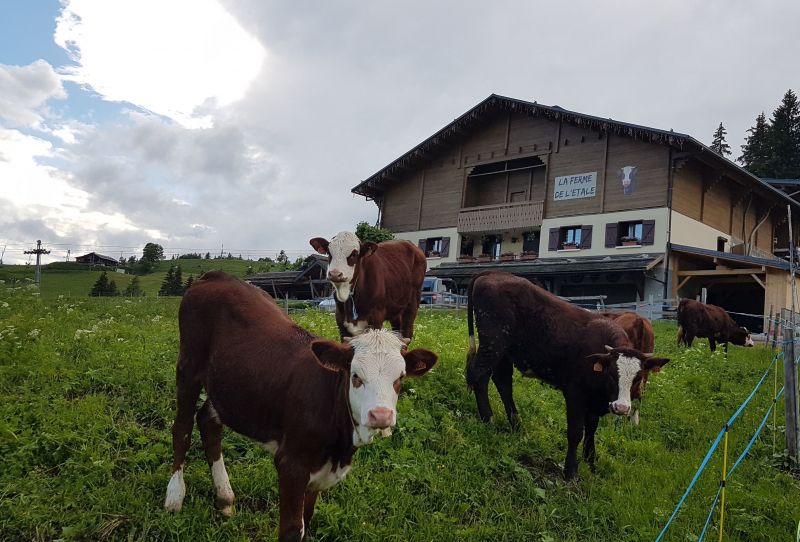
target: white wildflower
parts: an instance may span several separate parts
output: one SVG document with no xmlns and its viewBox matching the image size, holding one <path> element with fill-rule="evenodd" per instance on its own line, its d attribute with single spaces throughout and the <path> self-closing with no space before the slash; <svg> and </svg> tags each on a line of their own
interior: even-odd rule
<svg viewBox="0 0 800 542">
<path fill-rule="evenodd" d="M 39 336 L 40 332 L 40 330 L 38 329 L 32 329 L 32 330 L 28 332 L 28 337 L 32 338 L 36 338 Z"/>
</svg>

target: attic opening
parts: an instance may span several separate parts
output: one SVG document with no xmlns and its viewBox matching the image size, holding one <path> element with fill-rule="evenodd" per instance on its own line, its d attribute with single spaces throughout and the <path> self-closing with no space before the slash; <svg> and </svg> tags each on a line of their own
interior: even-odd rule
<svg viewBox="0 0 800 542">
<path fill-rule="evenodd" d="M 473 168 L 467 179 L 467 188 L 465 198 L 465 207 L 469 207 L 543 200 L 544 188 L 544 164 L 539 157 L 533 156 L 478 165 Z"/>
</svg>

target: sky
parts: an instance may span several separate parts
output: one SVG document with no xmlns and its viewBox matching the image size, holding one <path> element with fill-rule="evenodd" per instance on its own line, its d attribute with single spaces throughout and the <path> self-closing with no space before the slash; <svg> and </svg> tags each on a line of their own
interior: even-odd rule
<svg viewBox="0 0 800 542">
<path fill-rule="evenodd" d="M 666 3 L 615 0 L 556 2 L 513 1 L 275 2 L 260 0 L 38 0 L 34 2 L 0 0 L 0 249 L 4 263 L 26 263 L 37 238 L 52 252 L 43 261 L 57 261 L 92 251 L 116 257 L 138 255 L 147 241 L 162 244 L 167 255 L 193 252 L 274 258 L 282 248 L 292 258 L 312 252 L 308 239 L 353 229 L 358 221 L 376 222 L 377 207 L 349 190 L 492 93 L 688 134 L 708 144 L 721 121 L 736 159 L 747 130 L 763 110 L 769 117 L 789 87 L 800 92 L 800 33 L 796 32 L 800 4 L 794 0 L 678 0 Z"/>
</svg>

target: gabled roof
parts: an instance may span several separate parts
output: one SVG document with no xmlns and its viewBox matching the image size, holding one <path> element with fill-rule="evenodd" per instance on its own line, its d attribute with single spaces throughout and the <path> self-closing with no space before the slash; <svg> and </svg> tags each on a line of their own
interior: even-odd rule
<svg viewBox="0 0 800 542">
<path fill-rule="evenodd" d="M 798 202 L 789 197 L 782 191 L 774 187 L 713 150 L 701 142 L 686 134 L 598 117 L 564 109 L 558 106 L 550 106 L 493 94 L 488 97 L 419 144 L 355 186 L 351 191 L 356 194 L 372 199 L 383 191 L 382 185 L 399 171 L 415 166 L 475 124 L 489 111 L 516 111 L 531 116 L 563 121 L 573 125 L 586 127 L 590 129 L 626 136 L 656 144 L 665 144 L 681 150 L 695 150 L 707 155 L 710 160 L 731 171 L 745 176 L 768 191 L 789 203 L 799 206 Z"/>
<path fill-rule="evenodd" d="M 104 255 L 95 252 L 91 252 L 81 256 L 76 256 L 76 259 L 81 258 L 86 258 L 92 255 L 94 255 L 96 258 L 105 260 L 112 261 L 115 263 L 119 263 L 118 260 L 112 257 Z"/>
</svg>

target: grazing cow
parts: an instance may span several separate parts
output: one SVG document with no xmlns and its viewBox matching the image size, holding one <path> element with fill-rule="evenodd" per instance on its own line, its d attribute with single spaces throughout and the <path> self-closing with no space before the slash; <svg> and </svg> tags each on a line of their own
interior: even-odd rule
<svg viewBox="0 0 800 542">
<path fill-rule="evenodd" d="M 197 413 L 197 421 L 216 490 L 217 503 L 224 515 L 231 515 L 234 496 L 220 451 L 223 425 L 255 440 L 273 453 L 279 481 L 279 540 L 301 540 L 312 516 L 318 492 L 339 483 L 349 471 L 354 448 L 371 442 L 374 435 L 395 425 L 397 400 L 402 378 L 422 375 L 436 363 L 437 355 L 424 349 L 406 350 L 406 340 L 387 330 L 372 330 L 343 344 L 319 339 L 292 322 L 263 291 L 216 270 L 195 281 L 182 300 L 179 311 L 180 351 L 177 366 L 177 412 L 172 431 L 174 456 L 173 473 L 167 489 L 165 507 L 167 511 L 179 512 L 185 495 L 183 473 L 198 397 L 204 387 L 208 398 Z"/>
<path fill-rule="evenodd" d="M 408 241 L 386 241 L 379 243 L 362 243 L 353 232 L 340 232 L 329 241 L 318 237 L 310 240 L 311 246 L 321 254 L 329 256 L 328 277 L 335 290 L 337 324 L 342 338 L 358 335 L 368 328 L 381 328 L 386 320 L 390 322 L 393 329 L 400 332 L 404 338 L 412 338 L 414 321 L 419 307 L 422 286 L 427 266 L 425 254 L 417 247 Z"/>
<path fill-rule="evenodd" d="M 695 337 L 701 337 L 708 338 L 711 352 L 715 351 L 717 342 L 722 343 L 726 353 L 728 342 L 741 346 L 754 346 L 750 333 L 747 328 L 737 325 L 724 309 L 715 305 L 705 304 L 689 299 L 681 299 L 677 311 L 678 328 L 677 339 L 679 345 L 683 343 L 690 348 Z"/>
<path fill-rule="evenodd" d="M 494 380 L 512 427 L 518 427 L 517 410 L 512 398 L 512 373 L 515 365 L 524 376 L 536 377 L 560 390 L 566 401 L 568 446 L 565 464 L 565 478 L 572 479 L 577 471 L 577 448 L 585 433 L 583 454 L 593 470 L 596 456 L 594 438 L 600 417 L 611 411 L 617 415 L 628 414 L 632 401 L 641 395 L 641 382 L 649 372 L 657 372 L 669 360 L 647 356 L 633 348 L 623 329 L 613 321 L 575 306 L 517 276 L 500 272 L 489 272 L 476 275 L 469 285 L 468 300 L 469 353 L 467 359 L 467 383 L 475 392 L 480 418 L 488 422 L 492 414 L 488 399 L 488 380 Z M 479 347 L 475 349 L 473 314 L 478 327 Z"/>
<path fill-rule="evenodd" d="M 643 317 L 632 311 L 625 311 L 621 312 L 605 312 L 599 313 L 606 317 L 612 319 L 623 329 L 631 342 L 633 347 L 648 356 L 653 354 L 654 350 L 654 334 L 652 325 L 648 319 Z M 639 421 L 639 407 L 632 407 L 629 417 L 634 425 L 638 425 Z M 641 388 L 643 391 L 646 385 L 648 373 L 645 373 L 642 379 Z"/>
</svg>

